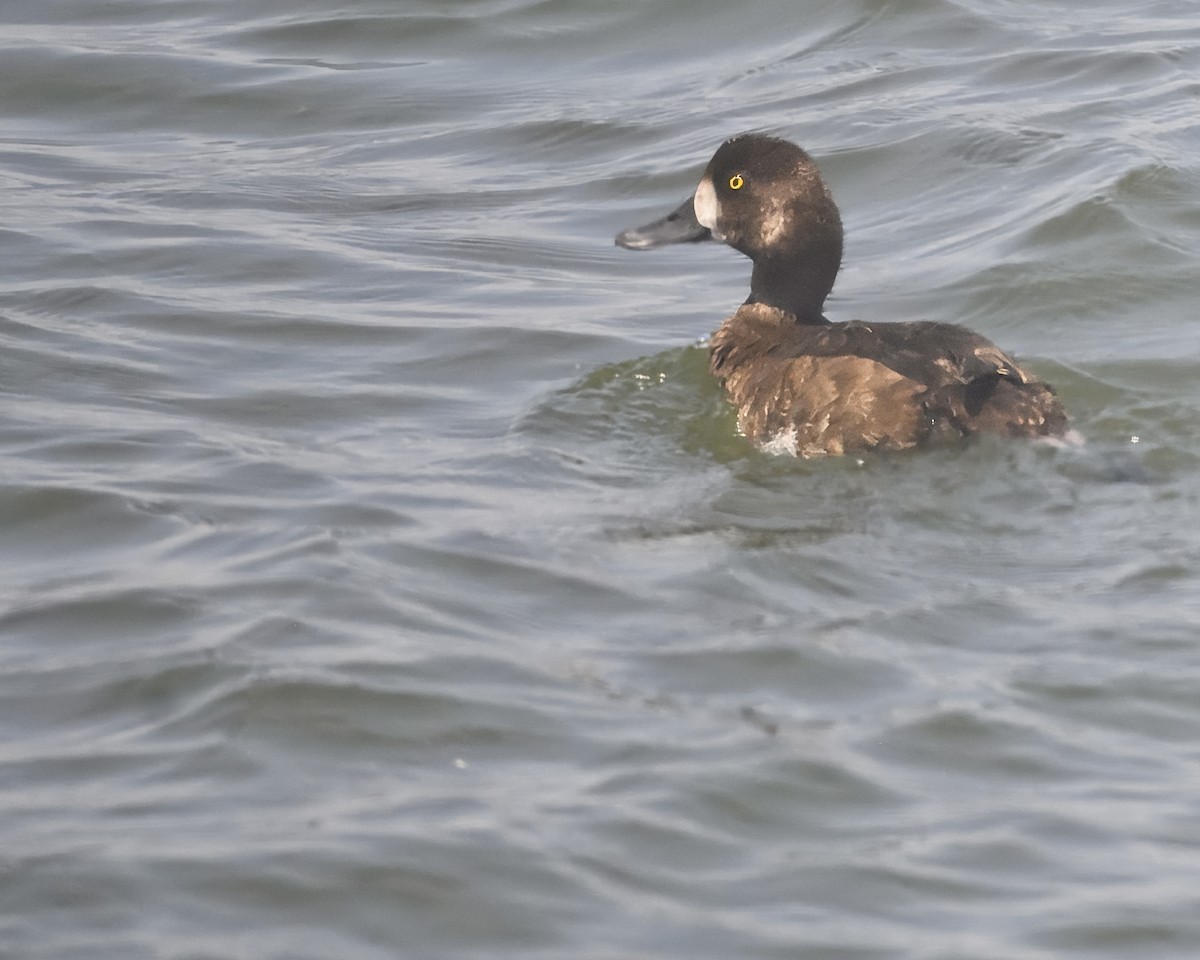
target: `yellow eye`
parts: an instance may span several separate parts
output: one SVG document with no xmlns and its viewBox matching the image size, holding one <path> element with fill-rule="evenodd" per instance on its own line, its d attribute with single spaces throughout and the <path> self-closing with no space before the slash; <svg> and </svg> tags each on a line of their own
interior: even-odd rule
<svg viewBox="0 0 1200 960">
<path fill-rule="evenodd" d="M 742 176 L 736 174 L 730 178 L 729 183 L 730 188 L 734 190 L 738 190 L 745 184 Z"/>
</svg>

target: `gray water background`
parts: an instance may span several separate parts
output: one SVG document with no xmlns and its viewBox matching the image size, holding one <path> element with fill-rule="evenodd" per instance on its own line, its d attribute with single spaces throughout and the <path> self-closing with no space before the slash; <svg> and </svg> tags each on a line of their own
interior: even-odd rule
<svg viewBox="0 0 1200 960">
<path fill-rule="evenodd" d="M 1200 18 L 1189 0 L 1155 2 L 562 0 L 288 2 L 6 0 L 0 22 L 0 956 L 16 958 L 575 958 L 1023 960 L 1200 957 Z M 723 137 L 750 128 L 793 137 L 817 156 L 843 210 L 849 242 L 830 317 L 967 322 L 1056 385 L 1086 443 L 1074 448 L 990 441 L 912 454 L 810 463 L 756 453 L 738 437 L 699 340 L 744 297 L 749 264 L 715 244 L 637 255 L 613 247 L 611 235 L 677 204 Z"/>
</svg>

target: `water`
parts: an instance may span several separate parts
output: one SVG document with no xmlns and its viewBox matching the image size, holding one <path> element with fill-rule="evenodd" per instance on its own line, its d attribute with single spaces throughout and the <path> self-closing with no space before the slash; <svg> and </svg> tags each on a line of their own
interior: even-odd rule
<svg viewBox="0 0 1200 960">
<path fill-rule="evenodd" d="M 9 0 L 0 13 L 0 391 L 0 956 L 18 958 L 762 958 L 972 960 L 1195 957 L 1200 953 L 1200 482 L 1200 327 L 1194 322 L 1200 239 L 1200 32 L 1191 3 L 788 3 L 349 0 L 347 4 Z M 745 128 L 789 135 L 819 158 L 847 221 L 847 261 L 829 308 L 834 319 L 939 319 L 971 324 L 1057 386 L 1086 444 L 1068 448 L 988 441 L 951 449 L 815 463 L 755 454 L 739 437 L 698 342 L 744 296 L 749 264 L 715 244 L 637 255 L 613 247 L 612 235 L 681 201 L 719 141 Z"/>
</svg>

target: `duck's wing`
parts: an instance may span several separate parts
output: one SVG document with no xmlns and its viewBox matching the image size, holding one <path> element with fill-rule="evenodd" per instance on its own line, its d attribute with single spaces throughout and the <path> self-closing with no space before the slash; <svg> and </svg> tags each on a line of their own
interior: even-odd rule
<svg viewBox="0 0 1200 960">
<path fill-rule="evenodd" d="M 930 435 L 963 435 L 982 432 L 1027 436 L 1059 436 L 1069 428 L 1065 412 L 1052 389 L 1023 370 L 1014 359 L 984 337 L 962 326 L 929 322 L 875 325 L 856 322 L 820 328 L 802 349 L 828 356 L 850 355 L 872 359 L 925 388 L 921 400 Z"/>
<path fill-rule="evenodd" d="M 792 347 L 797 353 L 818 356 L 853 356 L 875 361 L 932 390 L 952 384 L 968 384 L 981 380 L 1000 378 L 1019 385 L 1035 382 L 1013 359 L 985 337 L 958 325 L 930 322 L 873 324 L 854 322 L 796 330 Z"/>
</svg>

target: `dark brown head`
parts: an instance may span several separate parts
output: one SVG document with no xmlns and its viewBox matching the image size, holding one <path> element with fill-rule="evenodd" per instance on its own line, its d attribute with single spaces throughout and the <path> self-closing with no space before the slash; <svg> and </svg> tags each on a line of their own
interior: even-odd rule
<svg viewBox="0 0 1200 960">
<path fill-rule="evenodd" d="M 637 250 L 670 243 L 711 238 L 724 242 L 751 258 L 754 263 L 749 302 L 758 302 L 779 308 L 803 322 L 821 322 L 824 301 L 831 290 L 841 262 L 843 234 L 839 212 L 813 160 L 801 148 L 785 140 L 759 134 L 744 134 L 725 141 L 709 163 L 693 198 L 663 220 L 618 235 L 617 243 Z"/>
</svg>

